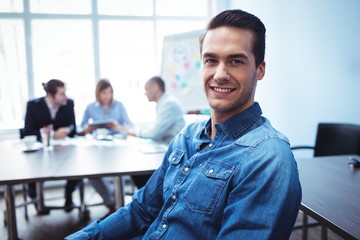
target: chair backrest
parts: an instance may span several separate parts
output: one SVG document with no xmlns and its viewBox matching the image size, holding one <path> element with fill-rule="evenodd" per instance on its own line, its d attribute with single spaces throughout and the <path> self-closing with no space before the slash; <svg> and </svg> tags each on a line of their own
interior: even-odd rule
<svg viewBox="0 0 360 240">
<path fill-rule="evenodd" d="M 326 123 L 319 123 L 318 126 L 316 139 L 314 152 L 314 156 L 344 155 L 347 154 L 356 154 L 360 155 L 360 125 L 348 124 Z"/>
</svg>

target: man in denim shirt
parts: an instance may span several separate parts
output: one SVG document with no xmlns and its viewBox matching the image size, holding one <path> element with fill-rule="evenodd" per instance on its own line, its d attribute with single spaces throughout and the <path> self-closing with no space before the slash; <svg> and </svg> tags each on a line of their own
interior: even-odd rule
<svg viewBox="0 0 360 240">
<path fill-rule="evenodd" d="M 253 100 L 257 81 L 262 79 L 265 73 L 264 53 L 265 49 L 265 27 L 257 17 L 241 10 L 227 10 L 214 17 L 210 22 L 205 33 L 200 39 L 202 63 L 202 77 L 204 89 L 211 109 L 210 121 L 189 125 L 171 143 L 161 166 L 152 176 L 144 187 L 134 195 L 132 202 L 102 221 L 96 221 L 74 234 L 66 239 L 288 239 L 297 215 L 301 199 L 301 190 L 296 163 L 290 149 L 288 139 L 272 127 L 267 119 L 261 116 L 260 105 Z"/>
</svg>

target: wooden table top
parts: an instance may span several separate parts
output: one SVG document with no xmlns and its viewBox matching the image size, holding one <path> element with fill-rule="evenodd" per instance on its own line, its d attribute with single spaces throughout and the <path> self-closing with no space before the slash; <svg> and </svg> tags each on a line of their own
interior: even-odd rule
<svg viewBox="0 0 360 240">
<path fill-rule="evenodd" d="M 302 210 L 325 226 L 346 239 L 360 239 L 360 169 L 355 169 L 349 166 L 350 156 L 333 156 L 329 157 L 320 157 L 305 159 L 301 159 L 297 160 L 302 188 L 303 193 L 301 210 Z M 360 159 L 360 156 L 351 156 Z"/>
</svg>

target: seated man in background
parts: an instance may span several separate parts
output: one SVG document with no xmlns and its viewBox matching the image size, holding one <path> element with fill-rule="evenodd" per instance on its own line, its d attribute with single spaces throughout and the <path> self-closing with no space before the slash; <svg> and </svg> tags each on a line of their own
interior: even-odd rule
<svg viewBox="0 0 360 240">
<path fill-rule="evenodd" d="M 62 139 L 66 137 L 74 137 L 76 133 L 76 129 L 74 109 L 74 104 L 73 100 L 67 98 L 65 91 L 65 85 L 61 80 L 53 79 L 42 85 L 46 93 L 46 96 L 28 101 L 25 118 L 25 126 L 21 131 L 21 137 L 32 135 L 36 135 L 39 142 L 40 141 L 46 141 L 41 137 L 40 129 L 45 128 L 52 128 L 54 132 L 52 137 L 55 139 Z M 70 212 L 74 206 L 72 199 L 72 194 L 80 180 L 68 180 L 65 189 L 65 211 Z M 29 183 L 29 195 L 32 199 L 36 197 L 36 192 L 35 183 Z"/>
<path fill-rule="evenodd" d="M 156 117 L 155 122 L 150 125 L 149 127 L 141 129 L 135 135 L 142 138 L 148 138 L 152 139 L 156 141 L 163 142 L 169 144 L 172 139 L 176 136 L 185 125 L 185 121 L 183 117 L 184 114 L 180 105 L 177 100 L 165 92 L 165 83 L 162 78 L 158 76 L 154 76 L 148 80 L 145 84 L 145 94 L 150 102 L 156 102 Z M 139 175 L 137 176 L 132 176 L 132 178 L 139 189 L 145 185 L 148 179 L 152 175 Z"/>
<path fill-rule="evenodd" d="M 209 120 L 191 124 L 183 129 L 172 141 L 164 157 L 162 164 L 154 173 L 145 186 L 134 195 L 131 202 L 102 221 L 95 221 L 80 231 L 65 238 L 69 240 L 76 239 L 221 239 L 273 239 L 282 240 L 289 239 L 298 213 L 301 199 L 301 189 L 297 167 L 287 138 L 272 127 L 269 120 L 262 116 L 260 105 L 254 100 L 257 82 L 263 79 L 265 72 L 265 26 L 256 16 L 240 10 L 227 10 L 215 16 L 210 22 L 205 32 L 200 39 L 200 48 L 202 64 L 202 84 L 210 107 L 211 115 Z"/>
<path fill-rule="evenodd" d="M 184 114 L 180 105 L 177 100 L 165 92 L 165 83 L 161 77 L 155 76 L 148 80 L 145 84 L 145 94 L 150 102 L 156 102 L 156 118 L 154 123 L 150 126 L 142 129 L 137 133 L 137 137 L 148 138 L 152 139 L 156 141 L 160 141 L 169 144 L 172 139 L 176 136 L 185 125 L 185 121 L 183 117 Z"/>
</svg>

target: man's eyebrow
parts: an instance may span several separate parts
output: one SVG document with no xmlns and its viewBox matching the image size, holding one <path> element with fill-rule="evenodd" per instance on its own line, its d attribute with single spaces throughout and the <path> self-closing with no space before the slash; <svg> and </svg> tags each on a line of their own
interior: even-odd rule
<svg viewBox="0 0 360 240">
<path fill-rule="evenodd" d="M 228 59 L 234 59 L 236 58 L 245 60 L 249 60 L 249 58 L 246 54 L 240 53 L 234 53 L 236 54 L 231 54 L 225 57 Z M 203 59 L 204 57 L 213 58 L 217 58 L 218 56 L 217 54 L 209 52 L 205 52 L 203 55 Z"/>
<path fill-rule="evenodd" d="M 215 58 L 218 56 L 214 53 L 210 53 L 212 52 L 208 53 L 210 52 L 205 52 L 203 55 L 203 57 L 208 57 Z"/>
<path fill-rule="evenodd" d="M 226 57 L 229 59 L 239 58 L 244 60 L 248 60 L 249 58 L 248 56 L 242 53 L 238 53 L 234 54 L 231 54 Z"/>
</svg>

